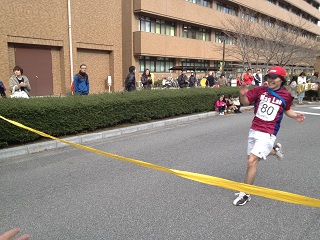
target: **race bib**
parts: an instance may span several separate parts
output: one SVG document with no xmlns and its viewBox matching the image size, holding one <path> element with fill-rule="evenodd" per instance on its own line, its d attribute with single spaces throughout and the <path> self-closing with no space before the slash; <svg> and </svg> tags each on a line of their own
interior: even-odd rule
<svg viewBox="0 0 320 240">
<path fill-rule="evenodd" d="M 268 102 L 260 101 L 258 109 L 256 115 L 259 118 L 265 121 L 273 121 L 275 118 L 279 110 L 280 106 L 273 103 Z"/>
</svg>

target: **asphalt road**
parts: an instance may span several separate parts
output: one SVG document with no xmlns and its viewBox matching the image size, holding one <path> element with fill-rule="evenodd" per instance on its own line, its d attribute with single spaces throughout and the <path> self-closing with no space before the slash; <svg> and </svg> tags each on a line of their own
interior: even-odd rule
<svg viewBox="0 0 320 240">
<path fill-rule="evenodd" d="M 0 162 L 0 228 L 1 232 L 14 227 L 20 227 L 24 233 L 29 233 L 33 239 L 78 239 L 111 239 L 115 240 L 132 239 L 220 239 L 250 239 L 320 240 L 320 209 L 311 207 L 286 203 L 252 195 L 252 201 L 241 207 L 232 206 L 235 192 L 189 180 L 166 173 L 142 167 L 71 147 L 57 149 L 11 158 Z M 242 182 L 246 168 L 246 150 L 248 130 L 253 116 L 252 111 L 236 115 L 216 116 L 191 122 L 156 129 L 152 129 L 91 142 L 86 145 L 112 153 L 160 165 L 165 167 L 207 174 L 232 180 Z M 296 193 L 320 199 L 320 163 L 319 159 L 320 104 L 295 106 L 294 109 L 308 113 L 305 123 L 299 124 L 285 116 L 277 140 L 283 144 L 286 158 L 281 162 L 272 157 L 260 163 L 255 185 Z"/>
</svg>

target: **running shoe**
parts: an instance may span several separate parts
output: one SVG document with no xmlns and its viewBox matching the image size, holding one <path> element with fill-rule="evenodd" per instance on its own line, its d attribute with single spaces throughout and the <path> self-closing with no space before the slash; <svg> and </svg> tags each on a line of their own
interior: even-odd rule
<svg viewBox="0 0 320 240">
<path fill-rule="evenodd" d="M 239 196 L 233 201 L 233 205 L 238 206 L 242 206 L 246 204 L 247 202 L 251 201 L 251 199 L 250 195 L 243 192 L 238 192 L 240 193 L 236 193 L 234 194 Z"/>
<path fill-rule="evenodd" d="M 282 160 L 284 156 L 284 154 L 282 150 L 282 145 L 279 143 L 277 143 L 274 147 L 275 153 L 276 151 L 276 156 L 278 160 Z"/>
</svg>

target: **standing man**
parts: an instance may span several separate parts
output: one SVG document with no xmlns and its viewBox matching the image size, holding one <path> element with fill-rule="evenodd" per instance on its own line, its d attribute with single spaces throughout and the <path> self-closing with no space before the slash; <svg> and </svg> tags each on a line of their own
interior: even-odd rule
<svg viewBox="0 0 320 240">
<path fill-rule="evenodd" d="M 189 79 L 189 87 L 192 87 L 197 86 L 197 81 L 196 76 L 195 76 L 193 71 L 192 71 L 190 76 Z"/>
<path fill-rule="evenodd" d="M 248 88 L 245 84 L 240 87 L 240 100 L 243 105 L 248 105 L 254 102 L 255 109 L 254 112 L 255 116 L 252 122 L 251 128 L 249 132 L 247 153 L 248 157 L 248 162 L 246 174 L 244 183 L 253 185 L 257 172 L 257 167 L 260 160 L 266 160 L 268 155 L 276 155 L 279 160 L 283 158 L 282 147 L 280 143 L 275 144 L 276 136 L 280 128 L 280 124 L 284 113 L 289 117 L 294 119 L 300 123 L 306 118 L 303 114 L 299 114 L 290 109 L 292 103 L 292 99 L 290 93 L 282 87 L 286 81 L 286 72 L 284 68 L 277 66 L 269 69 L 267 76 L 268 85 L 261 86 L 248 90 Z M 241 192 L 235 194 L 239 196 L 232 202 L 236 206 L 242 206 L 252 199 L 248 193 Z"/>
<path fill-rule="evenodd" d="M 79 73 L 74 76 L 74 88 L 75 94 L 80 95 L 87 95 L 89 94 L 90 86 L 88 76 L 87 72 L 86 74 L 87 67 L 85 64 L 81 64 L 80 67 Z"/>
<path fill-rule="evenodd" d="M 243 77 L 244 83 L 244 84 L 248 86 L 252 85 L 252 80 L 253 82 L 254 78 L 252 74 L 252 70 L 250 69 L 248 69 L 246 73 L 245 73 Z"/>
<path fill-rule="evenodd" d="M 186 70 L 182 70 L 181 74 L 178 78 L 178 80 L 177 80 L 180 87 L 181 88 L 188 87 L 189 83 L 188 78 L 186 75 Z"/>
<path fill-rule="evenodd" d="M 136 70 L 135 66 L 130 66 L 129 68 L 129 72 L 125 80 L 125 87 L 126 91 L 132 91 L 136 90 L 136 83 L 135 74 Z"/>
<path fill-rule="evenodd" d="M 262 75 L 263 74 L 261 74 L 259 69 L 257 69 L 255 74 L 253 75 L 254 77 L 255 86 L 260 86 L 261 85 Z"/>
<path fill-rule="evenodd" d="M 209 72 L 209 76 L 207 78 L 207 86 L 210 87 L 214 87 L 215 85 L 215 81 L 214 72 L 210 71 L 212 72 Z"/>
</svg>

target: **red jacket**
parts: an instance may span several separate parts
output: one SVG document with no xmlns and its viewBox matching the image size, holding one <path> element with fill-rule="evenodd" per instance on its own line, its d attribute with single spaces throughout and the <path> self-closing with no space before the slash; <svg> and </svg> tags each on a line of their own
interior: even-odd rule
<svg viewBox="0 0 320 240">
<path fill-rule="evenodd" d="M 249 73 L 245 73 L 243 77 L 244 83 L 247 85 L 252 85 L 252 82 L 254 79 L 253 75 L 249 75 Z"/>
</svg>

